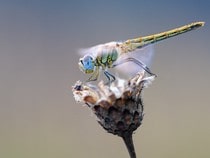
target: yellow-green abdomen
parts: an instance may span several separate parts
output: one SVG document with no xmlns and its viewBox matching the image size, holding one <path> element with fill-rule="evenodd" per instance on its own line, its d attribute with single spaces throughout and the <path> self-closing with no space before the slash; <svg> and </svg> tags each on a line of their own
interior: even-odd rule
<svg viewBox="0 0 210 158">
<path fill-rule="evenodd" d="M 140 48 L 150 44 L 155 43 L 162 40 L 172 37 L 176 36 L 183 33 L 196 29 L 204 25 L 204 22 L 195 22 L 181 27 L 164 32 L 159 33 L 147 36 L 137 38 L 128 40 L 123 43 L 123 44 L 127 45 L 130 49 L 130 51 L 132 51 L 136 49 L 136 48 Z"/>
</svg>

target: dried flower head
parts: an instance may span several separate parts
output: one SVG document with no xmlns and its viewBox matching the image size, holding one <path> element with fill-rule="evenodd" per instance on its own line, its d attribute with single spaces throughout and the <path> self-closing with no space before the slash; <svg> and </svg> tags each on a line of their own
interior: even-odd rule
<svg viewBox="0 0 210 158">
<path fill-rule="evenodd" d="M 143 119 L 143 106 L 141 97 L 141 93 L 144 87 L 146 86 L 154 80 L 155 76 L 151 76 L 147 77 L 145 72 L 141 72 L 129 80 L 118 79 L 110 85 L 104 85 L 103 81 L 99 82 L 98 86 L 84 84 L 78 80 L 73 89 L 73 93 L 76 101 L 81 103 L 85 103 L 94 113 L 97 117 L 99 124 L 108 132 L 118 136 L 122 137 L 129 151 L 130 157 L 136 157 L 135 154 L 132 138 L 132 133 L 140 126 Z"/>
</svg>

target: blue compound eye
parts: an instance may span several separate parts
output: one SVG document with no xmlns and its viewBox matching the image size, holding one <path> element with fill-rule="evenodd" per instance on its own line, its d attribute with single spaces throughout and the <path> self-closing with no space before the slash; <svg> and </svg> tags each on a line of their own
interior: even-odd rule
<svg viewBox="0 0 210 158">
<path fill-rule="evenodd" d="M 82 61 L 83 65 L 85 70 L 93 70 L 94 68 L 93 58 L 90 56 L 85 56 Z"/>
</svg>

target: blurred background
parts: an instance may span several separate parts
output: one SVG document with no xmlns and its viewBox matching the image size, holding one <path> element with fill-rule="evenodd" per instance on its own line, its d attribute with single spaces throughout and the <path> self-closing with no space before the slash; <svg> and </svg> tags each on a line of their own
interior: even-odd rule
<svg viewBox="0 0 210 158">
<path fill-rule="evenodd" d="M 151 70 L 159 76 L 149 88 L 145 89 L 143 97 L 145 108 L 145 115 L 142 126 L 135 132 L 134 139 L 137 156 L 147 158 L 162 158 L 166 157 L 175 158 L 195 158 L 199 157 L 206 158 L 210 157 L 210 91 L 210 31 L 209 27 L 210 19 L 209 2 L 204 0 L 151 1 L 141 0 L 124 1 L 76 0 L 69 1 L 65 0 L 0 0 L 0 158 L 7 158 L 84 158 L 88 157 L 95 158 L 119 157 L 124 158 L 128 157 L 127 151 L 121 139 L 105 132 L 98 124 L 89 109 L 75 102 L 71 91 L 72 87 L 77 80 L 86 80 L 87 76 L 78 70 L 78 49 L 88 47 L 115 40 L 125 40 L 129 38 L 152 34 L 178 27 L 196 21 L 205 21 L 206 25 L 202 28 L 161 42 L 155 45 L 155 55 Z"/>
</svg>

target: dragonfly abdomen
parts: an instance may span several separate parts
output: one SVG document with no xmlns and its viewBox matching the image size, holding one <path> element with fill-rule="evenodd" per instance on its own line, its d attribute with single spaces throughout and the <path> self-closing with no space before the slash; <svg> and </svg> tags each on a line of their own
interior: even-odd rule
<svg viewBox="0 0 210 158">
<path fill-rule="evenodd" d="M 155 43 L 168 38 L 173 37 L 186 32 L 196 29 L 204 25 L 204 22 L 197 22 L 186 25 L 167 31 L 151 35 L 137 38 L 128 40 L 123 43 L 129 48 L 129 51 L 132 51 L 138 48 L 141 48 L 150 44 Z"/>
</svg>

